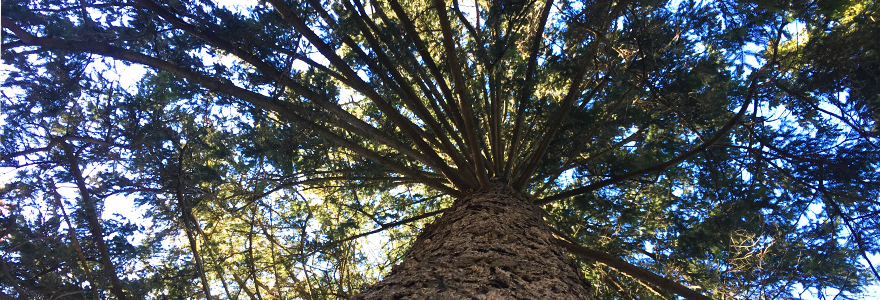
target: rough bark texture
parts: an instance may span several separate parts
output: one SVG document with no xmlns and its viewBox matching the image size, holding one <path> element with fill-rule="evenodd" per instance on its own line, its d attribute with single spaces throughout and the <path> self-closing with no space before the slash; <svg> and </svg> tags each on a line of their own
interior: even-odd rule
<svg viewBox="0 0 880 300">
<path fill-rule="evenodd" d="M 449 210 L 438 220 L 424 229 L 400 265 L 395 266 L 385 279 L 352 298 L 357 299 L 591 299 L 590 286 L 572 259 L 566 255 L 565 250 L 553 242 L 550 230 L 542 218 L 540 209 L 517 192 L 503 184 L 493 183 L 491 188 L 477 192 L 457 200 Z"/>
</svg>

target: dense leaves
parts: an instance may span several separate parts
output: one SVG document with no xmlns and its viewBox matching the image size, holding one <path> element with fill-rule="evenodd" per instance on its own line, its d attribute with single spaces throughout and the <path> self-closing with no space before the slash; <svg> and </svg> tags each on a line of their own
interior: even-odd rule
<svg viewBox="0 0 880 300">
<path fill-rule="evenodd" d="M 579 261 L 600 299 L 673 299 L 677 291 L 638 276 L 604 257 L 609 255 L 678 283 L 683 288 L 717 299 L 784 299 L 805 296 L 859 298 L 878 279 L 876 256 L 880 250 L 880 73 L 880 16 L 875 1 L 474 1 L 410 0 L 366 1 L 273 0 L 235 4 L 199 0 L 11 1 L 2 2 L 2 188 L 0 194 L 0 298 L 27 299 L 236 299 L 347 298 L 380 279 L 400 260 L 421 228 L 459 197 L 500 179 L 544 206 L 547 221 L 561 238 L 602 255 L 579 254 Z"/>
</svg>

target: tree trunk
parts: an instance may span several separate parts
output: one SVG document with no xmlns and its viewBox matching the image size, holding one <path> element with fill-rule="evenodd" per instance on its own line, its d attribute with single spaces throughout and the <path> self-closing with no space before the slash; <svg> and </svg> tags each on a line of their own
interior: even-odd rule
<svg viewBox="0 0 880 300">
<path fill-rule="evenodd" d="M 394 267 L 389 275 L 360 294 L 354 295 L 353 299 L 593 299 L 589 284 L 574 261 L 566 255 L 565 250 L 554 243 L 548 225 L 543 221 L 541 210 L 516 191 L 500 183 L 493 183 L 490 187 L 459 199 L 435 222 L 424 229 L 400 264 Z"/>
</svg>

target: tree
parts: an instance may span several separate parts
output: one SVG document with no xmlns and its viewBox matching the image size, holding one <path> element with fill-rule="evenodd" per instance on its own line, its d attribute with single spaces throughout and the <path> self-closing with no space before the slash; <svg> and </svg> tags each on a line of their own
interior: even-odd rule
<svg viewBox="0 0 880 300">
<path fill-rule="evenodd" d="M 208 0 L 7 1 L 2 3 L 4 81 L 2 167 L 17 172 L 2 189 L 2 299 L 204 298 L 209 299 L 439 298 L 704 299 L 785 299 L 806 293 L 856 299 L 879 275 L 869 256 L 880 252 L 880 142 L 880 109 L 877 6 L 873 1 L 471 1 L 414 0 L 362 1 L 277 0 L 225 6 Z M 131 199 L 146 212 L 139 220 L 102 213 L 121 199 Z"/>
</svg>

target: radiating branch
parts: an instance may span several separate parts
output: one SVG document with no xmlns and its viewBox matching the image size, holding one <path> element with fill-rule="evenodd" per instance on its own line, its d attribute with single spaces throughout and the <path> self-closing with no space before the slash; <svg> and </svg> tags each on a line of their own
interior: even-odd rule
<svg viewBox="0 0 880 300">
<path fill-rule="evenodd" d="M 306 24 L 288 5 L 278 0 L 267 0 L 291 27 L 306 38 L 322 55 L 348 79 L 345 83 L 355 90 L 361 93 L 378 107 L 405 135 L 409 137 L 419 150 L 427 156 L 427 160 L 422 162 L 444 173 L 449 180 L 454 180 L 458 175 L 442 160 L 431 146 L 427 144 L 422 137 L 428 134 L 403 115 L 368 84 L 362 80 L 356 72 L 327 44 L 310 28 Z M 465 182 L 453 182 L 457 185 L 461 185 Z"/>
<path fill-rule="evenodd" d="M 479 132 L 477 127 L 474 123 L 475 116 L 473 112 L 472 104 L 474 100 L 473 96 L 469 94 L 462 72 L 462 65 L 458 58 L 457 48 L 455 43 L 444 0 L 434 0 L 433 2 L 438 14 L 438 18 L 442 34 L 442 38 L 449 70 L 454 83 L 454 89 L 457 95 L 462 117 L 464 127 L 463 129 L 466 143 L 471 152 L 471 158 L 479 182 L 482 187 L 489 187 L 489 181 L 484 163 L 480 145 L 477 136 Z"/>
<path fill-rule="evenodd" d="M 554 242 L 563 247 L 573 254 L 583 258 L 593 260 L 606 265 L 639 280 L 671 292 L 688 299 L 697 300 L 710 300 L 712 299 L 699 293 L 679 283 L 654 273 L 649 270 L 633 265 L 622 259 L 605 253 L 587 248 L 573 243 L 563 238 L 558 237 L 554 237 Z M 558 230 L 553 229 L 554 233 L 561 234 Z"/>
<path fill-rule="evenodd" d="M 509 180 L 512 176 L 515 159 L 519 154 L 518 152 L 525 119 L 526 102 L 533 96 L 535 83 L 536 83 L 535 76 L 540 50 L 544 40 L 543 36 L 552 6 L 553 0 L 548 0 L 542 11 L 541 18 L 537 32 L 532 38 L 532 42 L 529 49 L 529 56 L 523 84 L 518 92 L 518 97 L 516 103 L 517 109 L 514 122 L 513 135 L 510 141 L 510 145 L 507 149 L 507 156 L 503 173 Z"/>
<path fill-rule="evenodd" d="M 423 62 L 427 66 L 446 101 L 441 101 L 441 105 L 446 104 L 445 110 L 449 110 L 453 123 L 461 130 L 464 126 L 461 111 L 449 86 L 443 74 L 429 51 L 429 49 L 419 35 L 413 22 L 397 0 L 390 0 L 388 3 L 399 20 L 407 36 L 413 43 Z"/>
<path fill-rule="evenodd" d="M 219 79 L 204 75 L 160 59 L 106 44 L 69 41 L 54 38 L 36 37 L 26 32 L 4 17 L 2 25 L 15 33 L 17 37 L 28 45 L 91 53 L 140 64 L 162 70 L 198 83 L 208 89 L 224 93 L 238 98 L 262 109 L 276 112 L 285 118 L 303 127 L 313 130 L 324 138 L 397 172 L 419 180 L 424 183 L 452 195 L 459 194 L 454 190 L 444 185 L 435 179 L 429 178 L 410 169 L 396 163 L 380 154 L 366 148 L 335 133 L 330 129 L 318 124 L 303 116 L 293 104 L 274 99 L 242 88 Z"/>
<path fill-rule="evenodd" d="M 355 1 L 359 10 L 373 31 L 388 45 L 398 45 L 396 54 L 403 56 L 406 61 L 395 66 L 408 70 L 410 77 L 418 86 L 427 101 L 437 120 L 445 131 L 445 135 L 436 137 L 440 139 L 447 138 L 452 140 L 457 147 L 453 147 L 455 151 L 446 151 L 452 158 L 459 171 L 464 174 L 460 175 L 476 185 L 476 176 L 470 162 L 464 154 L 470 152 L 461 138 L 460 131 L 454 128 L 452 124 L 460 124 L 460 115 L 450 107 L 445 97 L 447 91 L 439 91 L 433 87 L 431 78 L 426 74 L 423 62 L 419 62 L 410 48 L 403 41 L 410 40 L 414 49 L 418 49 L 418 43 L 405 36 L 398 41 L 387 34 L 381 34 L 382 31 L 376 23 L 366 17 L 366 11 L 359 1 Z M 405 21 L 395 22 L 386 14 L 381 4 L 373 1 L 373 12 L 380 17 L 386 26 L 395 30 L 401 30 L 396 26 Z M 442 77 L 436 80 L 445 84 Z M 459 128 L 463 127 L 459 125 L 454 125 Z M 429 57 L 427 62 L 432 62 Z M 415 40 L 420 42 L 420 38 Z"/>
<path fill-rule="evenodd" d="M 431 115 L 427 108 L 404 76 L 397 69 L 397 65 L 391 61 L 379 44 L 379 42 L 369 29 L 371 27 L 376 30 L 376 24 L 371 22 L 366 16 L 355 12 L 365 13 L 363 7 L 359 4 L 357 8 L 353 7 L 349 0 L 344 3 L 348 9 L 352 10 L 363 35 L 370 45 L 377 57 L 379 62 L 384 65 L 386 70 L 391 76 L 394 82 L 388 82 L 393 85 L 396 81 L 396 86 L 403 91 L 402 99 L 419 118 L 426 123 L 431 130 L 436 134 L 432 137 L 440 142 L 439 148 L 443 149 L 443 152 L 450 156 L 459 169 L 468 169 L 468 165 L 448 138 L 444 138 L 448 134 L 454 134 L 454 132 L 444 132 L 438 120 Z M 468 182 L 461 178 L 456 178 L 452 181 L 459 182 Z M 456 177 L 460 177 L 457 171 L 449 175 Z M 383 35 L 377 32 L 382 37 Z"/>
<path fill-rule="evenodd" d="M 187 23 L 150 0 L 137 0 L 179 28 L 217 47 L 233 54 L 252 65 L 264 74 L 328 111 L 334 116 L 340 119 L 340 123 L 332 119 L 328 121 L 347 130 L 387 145 L 392 148 L 419 161 L 424 162 L 430 166 L 442 170 L 444 164 L 438 159 L 431 159 L 422 153 L 413 150 L 396 139 L 391 137 L 343 109 L 336 104 L 308 88 L 294 81 L 273 67 L 244 49 L 236 47 L 233 43 L 211 33 L 202 32 L 194 26 Z M 344 82 L 349 80 L 331 71 L 329 74 Z"/>
</svg>

